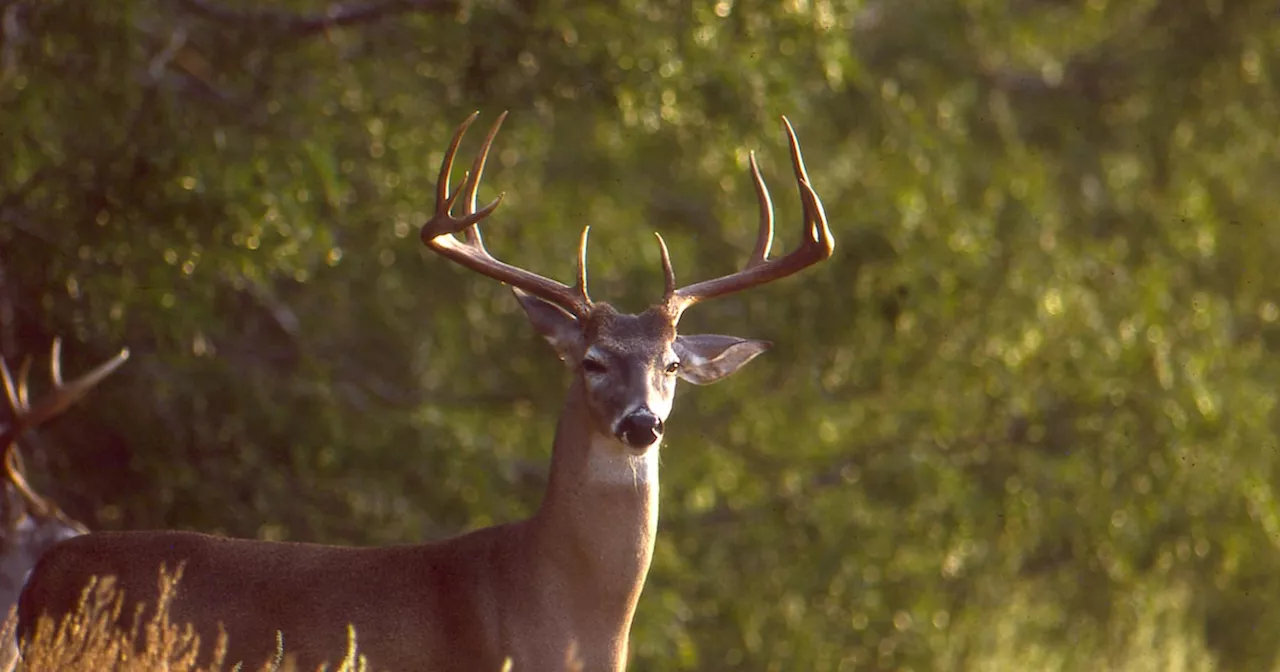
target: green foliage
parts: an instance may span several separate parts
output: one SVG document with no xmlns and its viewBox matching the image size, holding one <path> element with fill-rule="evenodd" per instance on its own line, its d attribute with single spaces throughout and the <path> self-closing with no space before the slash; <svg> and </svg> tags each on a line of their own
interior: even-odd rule
<svg viewBox="0 0 1280 672">
<path fill-rule="evenodd" d="M 726 383 L 682 392 L 664 451 L 663 532 L 633 633 L 637 669 L 1273 669 L 1280 654 L 1280 524 L 1276 349 L 1280 349 L 1280 227 L 1265 224 L 1280 207 L 1279 26 L 1267 2 L 886 2 L 678 3 L 460 2 L 388 4 L 381 17 L 324 24 L 328 2 L 292 0 L 263 15 L 254 3 L 0 1 L 0 346 L 7 355 L 40 351 L 64 333 L 69 371 L 128 345 L 135 359 L 42 441 L 30 467 L 42 489 L 95 528 L 182 527 L 260 537 L 377 544 L 436 537 L 527 514 L 536 504 L 565 375 L 501 286 L 440 261 L 416 241 L 450 130 L 472 110 L 512 110 L 480 195 L 507 197 L 484 231 L 496 256 L 566 279 L 579 226 L 592 224 L 591 292 L 634 310 L 661 291 L 653 229 L 665 235 L 682 281 L 726 273 L 744 258 L 755 231 L 747 152 L 757 151 L 778 204 L 780 249 L 795 244 L 798 215 L 777 115 L 794 122 L 838 241 L 835 260 L 793 279 L 693 310 L 682 327 L 773 339 L 775 350 Z"/>
</svg>

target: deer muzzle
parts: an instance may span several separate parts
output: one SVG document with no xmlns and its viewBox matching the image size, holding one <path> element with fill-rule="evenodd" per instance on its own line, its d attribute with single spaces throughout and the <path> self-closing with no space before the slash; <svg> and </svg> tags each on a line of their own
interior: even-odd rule
<svg viewBox="0 0 1280 672">
<path fill-rule="evenodd" d="M 627 416 L 616 426 L 616 437 L 631 448 L 642 449 L 653 445 L 661 438 L 664 427 L 663 421 L 646 408 L 641 408 Z"/>
</svg>

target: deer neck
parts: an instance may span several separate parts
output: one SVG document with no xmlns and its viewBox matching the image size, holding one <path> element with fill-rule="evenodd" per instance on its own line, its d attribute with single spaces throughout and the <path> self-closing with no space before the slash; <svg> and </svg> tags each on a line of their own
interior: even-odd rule
<svg viewBox="0 0 1280 672">
<path fill-rule="evenodd" d="M 561 579 L 583 589 L 573 591 L 606 613 L 599 614 L 628 628 L 651 561 L 658 518 L 658 451 L 656 446 L 640 456 L 633 455 L 610 437 L 599 433 L 590 418 L 581 381 L 574 380 L 558 423 L 547 489 L 543 503 L 531 522 L 546 557 L 552 558 Z"/>
</svg>

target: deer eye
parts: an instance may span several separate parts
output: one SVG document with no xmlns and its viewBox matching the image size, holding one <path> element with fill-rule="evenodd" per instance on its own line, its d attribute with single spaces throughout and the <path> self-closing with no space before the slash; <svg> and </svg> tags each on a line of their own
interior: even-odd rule
<svg viewBox="0 0 1280 672">
<path fill-rule="evenodd" d="M 595 374 L 600 374 L 605 373 L 606 369 L 605 364 L 596 359 L 588 358 L 582 361 L 582 367 L 585 372 Z"/>
<path fill-rule="evenodd" d="M 665 367 L 665 373 L 668 375 L 672 375 L 676 374 L 680 367 L 680 362 L 676 361 L 673 361 Z"/>
</svg>

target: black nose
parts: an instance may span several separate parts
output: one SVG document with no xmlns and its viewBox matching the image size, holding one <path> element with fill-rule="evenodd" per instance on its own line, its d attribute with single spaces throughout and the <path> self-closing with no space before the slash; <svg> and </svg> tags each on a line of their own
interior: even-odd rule
<svg viewBox="0 0 1280 672">
<path fill-rule="evenodd" d="M 620 439 L 633 448 L 642 448 L 650 446 L 657 441 L 663 430 L 663 421 L 645 409 L 631 414 L 620 422 L 617 429 L 617 434 Z"/>
</svg>

